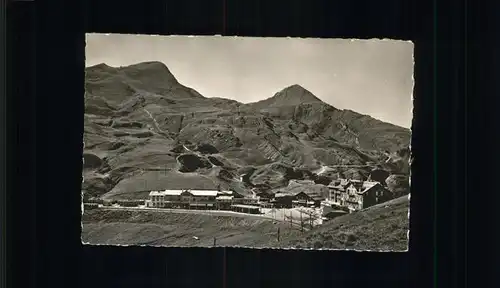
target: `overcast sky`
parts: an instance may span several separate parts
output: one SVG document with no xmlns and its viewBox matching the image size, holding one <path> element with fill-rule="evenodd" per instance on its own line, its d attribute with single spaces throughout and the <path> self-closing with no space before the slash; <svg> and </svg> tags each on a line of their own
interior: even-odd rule
<svg viewBox="0 0 500 288">
<path fill-rule="evenodd" d="M 280 90 L 293 84 L 299 84 L 327 103 L 340 109 L 348 109 L 407 128 L 411 127 L 412 111 L 413 69 L 413 44 L 409 42 L 388 40 L 360 40 L 297 38 L 261 38 L 205 36 L 146 36 L 119 34 L 87 34 L 86 59 L 86 67 L 105 62 L 109 66 L 123 66 L 145 61 L 160 61 L 166 64 L 169 69 L 180 83 L 196 90 L 206 97 L 216 97 L 229 98 L 245 103 L 254 102 L 271 97 Z"/>
</svg>

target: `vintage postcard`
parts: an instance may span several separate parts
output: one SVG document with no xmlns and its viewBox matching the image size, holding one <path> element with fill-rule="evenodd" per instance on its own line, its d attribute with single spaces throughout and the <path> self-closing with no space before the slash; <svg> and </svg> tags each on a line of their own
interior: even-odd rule
<svg viewBox="0 0 500 288">
<path fill-rule="evenodd" d="M 86 45 L 84 137 L 82 199 L 82 243 L 92 245 L 138 245 L 184 247 L 232 247 L 294 249 L 333 249 L 367 251 L 408 251 L 413 77 L 413 44 L 407 41 L 385 40 L 226 37 L 216 36 L 167 36 L 104 34 L 87 34 Z"/>
</svg>

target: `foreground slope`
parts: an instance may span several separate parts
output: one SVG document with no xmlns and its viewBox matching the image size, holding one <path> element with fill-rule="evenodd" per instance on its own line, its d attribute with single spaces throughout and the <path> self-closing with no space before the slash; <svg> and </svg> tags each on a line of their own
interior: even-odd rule
<svg viewBox="0 0 500 288">
<path fill-rule="evenodd" d="M 290 227 L 288 223 L 250 216 L 243 217 L 229 216 L 216 216 L 209 213 L 204 214 L 182 213 L 170 213 L 154 211 L 124 211 L 94 210 L 86 211 L 83 217 L 82 241 L 91 244 L 151 245 L 166 246 L 212 246 L 214 237 L 218 246 L 239 246 L 267 248 L 290 248 L 339 249 L 387 251 L 406 251 L 408 246 L 409 214 L 408 215 L 409 203 L 408 195 L 358 212 L 336 218 L 309 231 L 301 232 L 298 227 Z M 278 228 L 280 237 L 278 242 Z"/>
<path fill-rule="evenodd" d="M 151 211 L 123 211 L 91 210 L 84 214 L 83 219 L 82 242 L 91 244 L 128 245 L 185 246 L 199 246 L 203 247 L 212 246 L 215 237 L 217 246 L 266 247 L 277 244 L 277 232 L 279 228 L 281 238 L 295 237 L 300 233 L 298 229 L 289 229 L 287 224 L 257 217 L 218 216 L 206 214 L 170 213 Z"/>
<path fill-rule="evenodd" d="M 231 188 L 247 196 L 257 189 L 275 189 L 288 186 L 291 180 L 313 180 L 321 184 L 334 177 L 360 178 L 366 179 L 374 169 L 387 171 L 392 189 L 404 194 L 409 192 L 406 185 L 409 175 L 409 153 L 410 131 L 349 110 L 341 110 L 323 102 L 308 90 L 296 84 L 285 88 L 269 98 L 255 103 L 243 104 L 233 100 L 218 98 L 205 98 L 194 90 L 179 83 L 167 67 L 160 62 L 145 62 L 129 66 L 116 68 L 101 64 L 87 68 L 85 81 L 84 178 L 83 189 L 87 195 L 109 198 L 143 198 L 147 190 L 188 188 L 199 189 Z"/>
<path fill-rule="evenodd" d="M 296 237 L 292 236 L 278 246 L 282 247 L 338 249 L 388 251 L 406 251 L 408 247 L 409 215 L 409 196 L 404 196 L 375 206 L 373 206 L 367 209 L 336 218 L 314 229 Z"/>
</svg>

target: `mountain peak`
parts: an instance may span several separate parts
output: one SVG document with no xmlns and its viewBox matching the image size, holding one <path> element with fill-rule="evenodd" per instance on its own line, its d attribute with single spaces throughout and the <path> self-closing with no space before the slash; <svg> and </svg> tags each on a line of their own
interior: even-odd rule
<svg viewBox="0 0 500 288">
<path fill-rule="evenodd" d="M 291 85 L 283 89 L 282 91 L 306 91 L 310 93 L 307 89 L 298 84 L 295 84 Z"/>
<path fill-rule="evenodd" d="M 92 66 L 87 67 L 90 68 L 105 68 L 103 69 L 107 68 L 110 68 L 110 66 L 104 63 L 98 63 L 100 64 L 96 64 Z"/>
<path fill-rule="evenodd" d="M 162 62 L 158 61 L 145 61 L 147 62 L 142 62 L 134 64 L 128 66 L 126 67 L 131 67 L 149 69 L 154 69 L 165 70 L 169 71 L 168 67 Z"/>
<path fill-rule="evenodd" d="M 178 83 L 177 79 L 174 76 L 169 69 L 163 62 L 157 61 L 145 61 L 147 62 L 142 62 L 123 67 L 121 67 L 122 71 L 125 71 L 129 74 L 134 77 L 155 77 L 169 83 Z"/>
<path fill-rule="evenodd" d="M 276 93 L 271 97 L 257 102 L 245 104 L 254 109 L 263 109 L 272 106 L 276 107 L 283 106 L 293 106 L 302 104 L 307 103 L 325 103 L 322 101 L 309 91 L 300 85 L 298 84 L 294 84 L 287 87 Z"/>
<path fill-rule="evenodd" d="M 95 65 L 87 67 L 86 70 L 91 71 L 111 71 L 116 69 L 104 63 L 100 63 Z"/>
<path fill-rule="evenodd" d="M 322 102 L 320 99 L 315 96 L 315 95 L 305 88 L 298 84 L 294 84 L 287 87 L 275 94 L 273 97 L 278 102 L 283 103 L 281 104 L 295 105 L 303 103 Z"/>
</svg>

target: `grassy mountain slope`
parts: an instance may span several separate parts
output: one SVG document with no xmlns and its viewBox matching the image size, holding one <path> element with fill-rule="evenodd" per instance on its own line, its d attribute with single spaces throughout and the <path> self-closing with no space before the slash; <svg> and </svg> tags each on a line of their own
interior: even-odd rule
<svg viewBox="0 0 500 288">
<path fill-rule="evenodd" d="M 84 135 L 86 160 L 84 167 L 85 180 L 82 189 L 91 195 L 112 198 L 141 198 L 144 190 L 174 188 L 232 188 L 243 194 L 250 194 L 253 188 L 274 189 L 288 186 L 290 180 L 312 179 L 317 181 L 322 167 L 329 166 L 328 172 L 322 172 L 324 177 L 331 177 L 355 175 L 365 179 L 375 167 L 399 176 L 394 189 L 401 189 L 398 183 L 407 181 L 409 170 L 408 163 L 409 153 L 403 153 L 408 149 L 411 131 L 349 110 L 341 110 L 327 104 L 299 85 L 287 87 L 270 98 L 255 103 L 243 104 L 233 100 L 218 98 L 205 98 L 194 90 L 179 83 L 164 64 L 157 62 L 145 62 L 129 66 L 116 68 L 101 64 L 86 68 L 85 119 Z"/>
<path fill-rule="evenodd" d="M 408 247 L 409 215 L 409 196 L 402 196 L 402 197 L 350 214 L 336 218 L 325 224 L 298 236 L 287 238 L 284 242 L 279 243 L 279 247 L 313 248 L 361 250 L 384 251 L 406 251 Z"/>
<path fill-rule="evenodd" d="M 408 214 L 409 202 L 408 195 L 358 212 L 336 218 L 327 223 L 305 232 L 301 232 L 299 227 L 290 227 L 288 223 L 262 218 L 252 217 L 218 216 L 209 214 L 168 213 L 153 211 L 120 211 L 90 210 L 83 215 L 82 241 L 93 244 L 116 244 L 172 246 L 212 246 L 214 237 L 218 246 L 239 246 L 269 248 L 292 248 L 337 249 L 384 251 L 406 251 L 408 244 L 409 219 Z M 278 241 L 278 228 L 280 232 L 280 241 Z"/>
</svg>

